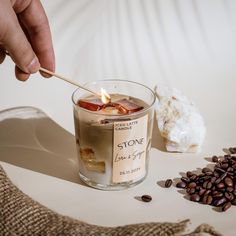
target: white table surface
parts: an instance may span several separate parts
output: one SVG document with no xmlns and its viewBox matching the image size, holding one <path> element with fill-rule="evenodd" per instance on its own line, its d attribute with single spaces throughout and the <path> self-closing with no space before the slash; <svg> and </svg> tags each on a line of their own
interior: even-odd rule
<svg viewBox="0 0 236 236">
<path fill-rule="evenodd" d="M 170 178 L 180 177 L 180 173 L 206 166 L 209 162 L 206 157 L 223 154 L 222 149 L 236 145 L 235 121 L 236 117 L 236 101 L 235 97 L 236 83 L 236 31 L 236 2 L 232 0 L 202 1 L 109 1 L 98 0 L 61 1 L 42 1 L 48 14 L 53 34 L 57 63 L 57 71 L 77 80 L 82 83 L 108 77 L 126 78 L 141 82 L 151 87 L 160 82 L 179 89 L 196 103 L 204 118 L 207 129 L 207 133 L 202 152 L 198 154 L 174 154 L 165 152 L 155 124 L 149 174 L 146 180 L 137 186 L 127 190 L 107 192 L 93 189 L 82 184 L 78 178 L 73 126 L 72 107 L 70 97 L 74 87 L 56 79 L 44 80 L 37 74 L 24 84 L 14 79 L 12 62 L 8 58 L 0 68 L 0 148 L 0 162 L 12 181 L 23 191 L 39 202 L 60 213 L 94 224 L 110 226 L 153 221 L 177 221 L 191 219 L 190 229 L 202 223 L 209 223 L 225 235 L 235 235 L 236 206 L 223 213 L 219 213 L 209 206 L 199 204 L 189 201 L 174 187 L 167 189 L 160 187 L 156 182 Z M 154 200 L 147 204 L 134 199 L 143 194 L 150 194 Z M 26 119 L 22 114 L 35 115 L 33 119 Z M 33 107 L 22 110 L 21 106 Z M 35 112 L 39 109 L 46 113 Z"/>
</svg>

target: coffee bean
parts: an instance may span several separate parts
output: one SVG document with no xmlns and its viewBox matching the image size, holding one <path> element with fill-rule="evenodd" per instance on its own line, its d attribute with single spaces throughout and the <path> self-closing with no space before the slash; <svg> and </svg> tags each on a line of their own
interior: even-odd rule
<svg viewBox="0 0 236 236">
<path fill-rule="evenodd" d="M 197 184 L 194 182 L 192 182 L 187 185 L 189 189 L 190 188 L 195 188 Z"/>
<path fill-rule="evenodd" d="M 195 188 L 187 188 L 186 191 L 189 195 L 191 195 L 195 193 L 195 191 L 196 193 Z"/>
<path fill-rule="evenodd" d="M 231 203 L 233 204 L 231 205 L 236 205 L 236 198 L 234 199 L 233 199 Z"/>
<path fill-rule="evenodd" d="M 235 148 L 230 147 L 229 150 L 229 151 L 231 154 L 235 154 L 236 152 Z"/>
<path fill-rule="evenodd" d="M 228 167 L 227 172 L 234 172 L 234 168 L 232 167 Z"/>
<path fill-rule="evenodd" d="M 209 195 L 207 195 L 206 198 L 206 204 L 210 205 L 212 202 L 213 201 L 213 197 Z"/>
<path fill-rule="evenodd" d="M 150 202 L 152 199 L 153 198 L 149 195 L 142 195 L 141 197 L 142 201 L 146 202 Z"/>
<path fill-rule="evenodd" d="M 202 169 L 202 173 L 211 172 L 213 171 L 209 168 L 206 167 Z"/>
<path fill-rule="evenodd" d="M 232 187 L 233 186 L 233 182 L 231 178 L 227 177 L 224 179 L 225 184 L 229 187 Z"/>
<path fill-rule="evenodd" d="M 230 202 L 231 201 L 234 199 L 234 195 L 232 193 L 226 192 L 225 193 L 226 200 L 227 198 Z"/>
<path fill-rule="evenodd" d="M 195 174 L 190 171 L 187 171 L 186 176 L 187 174 L 188 179 L 189 178 L 193 175 Z"/>
<path fill-rule="evenodd" d="M 214 200 L 213 205 L 215 206 L 219 206 L 225 203 L 226 202 L 226 198 L 222 197 L 222 198 Z"/>
<path fill-rule="evenodd" d="M 197 176 L 198 175 L 194 174 L 189 178 L 191 181 L 195 181 L 197 177 Z"/>
<path fill-rule="evenodd" d="M 214 176 L 211 178 L 211 183 L 215 183 L 215 182 L 217 178 Z"/>
<path fill-rule="evenodd" d="M 203 194 L 207 191 L 205 190 L 207 189 L 201 188 L 198 193 L 200 196 L 205 195 Z"/>
<path fill-rule="evenodd" d="M 213 194 L 214 199 L 215 198 L 219 198 L 223 197 L 223 193 L 221 192 L 215 191 Z"/>
<path fill-rule="evenodd" d="M 219 182 L 221 183 L 217 184 L 217 188 L 219 189 L 223 189 L 225 186 L 223 182 Z"/>
<path fill-rule="evenodd" d="M 165 187 L 167 188 L 171 187 L 171 186 L 173 182 L 171 179 L 167 179 L 165 182 Z"/>
<path fill-rule="evenodd" d="M 180 183 L 179 181 L 176 185 L 177 188 L 186 188 L 186 183 L 182 181 Z"/>
<path fill-rule="evenodd" d="M 221 165 L 221 168 L 225 170 L 229 167 L 228 163 L 225 163 Z"/>
<path fill-rule="evenodd" d="M 204 196 L 207 195 L 209 195 L 211 193 L 211 189 L 210 191 L 209 189 L 205 191 Z"/>
<path fill-rule="evenodd" d="M 221 173 L 225 173 L 225 170 L 221 168 L 217 167 L 215 169 L 217 172 L 223 174 Z"/>
<path fill-rule="evenodd" d="M 211 189 L 212 188 L 212 184 L 210 180 L 207 184 L 206 189 Z"/>
<path fill-rule="evenodd" d="M 182 177 L 181 180 L 186 183 L 189 183 L 190 181 L 191 180 L 187 177 Z"/>
<path fill-rule="evenodd" d="M 232 205 L 231 202 L 227 202 L 223 205 L 222 210 L 223 211 L 224 211 L 228 210 L 231 206 Z"/>
<path fill-rule="evenodd" d="M 219 162 L 219 158 L 217 156 L 213 156 L 212 159 L 213 162 Z"/>
<path fill-rule="evenodd" d="M 197 194 L 193 194 L 192 196 L 191 194 L 190 200 L 195 202 L 199 202 L 200 200 L 200 196 Z"/>
<path fill-rule="evenodd" d="M 228 192 L 233 192 L 234 188 L 232 187 L 227 187 L 226 190 Z"/>
</svg>

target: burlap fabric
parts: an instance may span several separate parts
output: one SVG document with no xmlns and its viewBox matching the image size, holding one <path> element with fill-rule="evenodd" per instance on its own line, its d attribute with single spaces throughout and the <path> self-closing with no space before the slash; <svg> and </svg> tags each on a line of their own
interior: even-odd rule
<svg viewBox="0 0 236 236">
<path fill-rule="evenodd" d="M 61 215 L 43 206 L 29 197 L 17 188 L 9 179 L 1 166 L 0 167 L 0 235 L 8 236 L 16 236 L 21 235 L 27 236 L 48 235 L 52 236 L 56 235 L 81 236 L 107 236 L 105 235 L 114 236 L 127 236 L 131 235 L 138 236 L 145 236 L 160 235 L 164 236 L 183 235 L 193 236 L 202 235 L 202 232 L 217 236 L 221 235 L 210 226 L 205 224 L 201 225 L 193 232 L 188 234 L 184 233 L 187 226 L 188 220 L 177 223 L 146 223 L 129 225 L 117 227 L 103 227 L 89 224 Z"/>
</svg>

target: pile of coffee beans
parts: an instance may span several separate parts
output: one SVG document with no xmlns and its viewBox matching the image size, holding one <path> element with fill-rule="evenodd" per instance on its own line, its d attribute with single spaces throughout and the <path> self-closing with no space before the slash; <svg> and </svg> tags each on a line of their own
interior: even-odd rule
<svg viewBox="0 0 236 236">
<path fill-rule="evenodd" d="M 236 148 L 229 148 L 230 154 L 225 155 L 221 157 L 219 156 L 213 156 L 211 161 L 215 163 L 214 168 L 208 168 L 206 167 L 202 169 L 200 174 L 197 174 L 191 171 L 188 171 L 185 176 L 180 179 L 182 180 L 175 185 L 179 188 L 185 189 L 188 196 L 191 201 L 198 202 L 218 207 L 223 211 L 228 210 L 232 205 L 236 205 L 236 154 Z M 166 179 L 165 186 L 170 188 L 170 181 Z"/>
</svg>

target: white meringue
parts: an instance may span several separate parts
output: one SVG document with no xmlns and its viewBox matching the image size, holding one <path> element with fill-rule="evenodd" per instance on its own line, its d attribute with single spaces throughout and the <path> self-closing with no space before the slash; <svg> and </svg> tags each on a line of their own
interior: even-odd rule
<svg viewBox="0 0 236 236">
<path fill-rule="evenodd" d="M 156 106 L 156 114 L 158 126 L 162 137 L 164 138 L 167 150 L 173 152 L 200 152 L 205 136 L 206 130 L 203 118 L 198 110 L 190 100 L 179 91 L 173 88 L 172 89 L 164 86 L 156 86 L 155 91 L 157 97 L 159 101 Z"/>
</svg>

